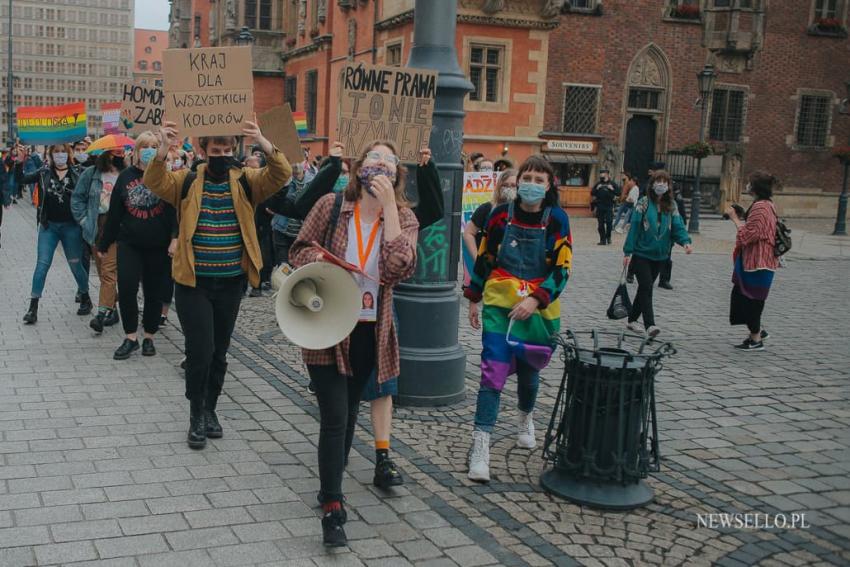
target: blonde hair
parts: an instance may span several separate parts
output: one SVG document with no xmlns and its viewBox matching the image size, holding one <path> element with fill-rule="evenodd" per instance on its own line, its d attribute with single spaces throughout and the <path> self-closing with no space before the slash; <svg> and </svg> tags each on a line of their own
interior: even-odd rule
<svg viewBox="0 0 850 567">
<path fill-rule="evenodd" d="M 516 177 L 518 173 L 516 169 L 511 168 L 503 170 L 495 186 L 491 199 L 491 203 L 494 207 L 504 202 L 502 198 L 502 185 L 507 178 L 512 176 Z"/>
<path fill-rule="evenodd" d="M 136 140 L 136 144 L 134 150 L 137 154 L 140 146 L 144 145 L 147 147 L 159 147 L 159 140 L 155 134 L 149 130 L 143 132 L 137 136 Z"/>
<path fill-rule="evenodd" d="M 363 188 L 359 181 L 358 176 L 359 171 L 369 152 L 379 145 L 387 146 L 395 156 L 399 156 L 394 143 L 387 140 L 376 140 L 365 147 L 360 157 L 352 163 L 349 169 L 349 183 L 344 192 L 345 199 L 349 201 L 358 201 L 362 194 Z M 410 208 L 411 204 L 407 198 L 405 192 L 406 180 L 407 172 L 400 162 L 396 170 L 396 176 L 393 186 L 395 190 L 395 198 L 397 206 Z"/>
</svg>

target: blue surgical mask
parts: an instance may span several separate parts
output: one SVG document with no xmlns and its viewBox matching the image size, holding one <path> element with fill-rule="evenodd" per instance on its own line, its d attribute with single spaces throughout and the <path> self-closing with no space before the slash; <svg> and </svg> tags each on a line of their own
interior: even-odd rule
<svg viewBox="0 0 850 567">
<path fill-rule="evenodd" d="M 546 193 L 546 187 L 544 184 L 540 184 L 527 182 L 519 182 L 517 192 L 522 201 L 530 205 L 535 205 L 542 201 Z"/>
<path fill-rule="evenodd" d="M 348 174 L 341 174 L 337 179 L 334 186 L 333 190 L 336 194 L 345 190 L 349 183 L 349 178 Z"/>
<path fill-rule="evenodd" d="M 53 155 L 53 162 L 55 166 L 59 168 L 63 168 L 67 165 L 68 161 L 68 153 L 64 152 L 54 152 Z"/>
<path fill-rule="evenodd" d="M 653 186 L 653 190 L 657 196 L 661 196 L 668 192 L 669 188 L 668 184 L 664 183 L 654 183 Z"/>
<path fill-rule="evenodd" d="M 141 164 L 146 165 L 156 156 L 158 150 L 155 148 L 142 148 L 139 152 L 139 157 Z"/>
</svg>

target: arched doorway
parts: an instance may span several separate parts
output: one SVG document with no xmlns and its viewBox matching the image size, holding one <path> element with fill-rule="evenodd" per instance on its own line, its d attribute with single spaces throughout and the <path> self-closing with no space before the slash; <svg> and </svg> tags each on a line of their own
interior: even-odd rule
<svg viewBox="0 0 850 567">
<path fill-rule="evenodd" d="M 671 73 L 668 59 L 661 49 L 654 44 L 650 44 L 637 53 L 630 66 L 624 96 L 624 119 L 621 142 L 624 155 L 624 169 L 637 176 L 642 181 L 646 178 L 649 163 L 654 160 L 655 154 L 666 152 L 666 138 L 671 96 Z"/>
</svg>

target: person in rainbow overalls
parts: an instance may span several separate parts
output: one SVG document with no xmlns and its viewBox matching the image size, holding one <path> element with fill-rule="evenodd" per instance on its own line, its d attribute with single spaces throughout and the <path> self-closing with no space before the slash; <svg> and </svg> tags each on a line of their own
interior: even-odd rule
<svg viewBox="0 0 850 567">
<path fill-rule="evenodd" d="M 572 258 L 572 242 L 568 215 L 559 206 L 554 171 L 546 158 L 536 155 L 528 158 L 518 170 L 517 200 L 497 206 L 487 220 L 470 284 L 463 293 L 469 300 L 469 319 L 472 327 L 478 329 L 483 321 L 480 388 L 478 393 L 468 477 L 476 482 L 490 481 L 489 464 L 490 435 L 497 420 L 501 393 L 509 375 L 517 373 L 519 419 L 517 445 L 530 450 L 536 446 L 533 418 L 533 411 L 539 386 L 539 372 L 548 365 L 554 350 L 553 339 L 560 327 L 560 296 L 567 282 Z M 480 320 L 478 304 L 483 300 L 484 305 Z"/>
</svg>

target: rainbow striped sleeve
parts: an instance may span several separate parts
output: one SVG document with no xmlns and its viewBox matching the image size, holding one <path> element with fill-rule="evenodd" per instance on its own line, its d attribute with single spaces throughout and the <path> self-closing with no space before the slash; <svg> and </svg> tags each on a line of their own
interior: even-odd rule
<svg viewBox="0 0 850 567">
<path fill-rule="evenodd" d="M 568 216 L 564 210 L 555 206 L 552 211 L 547 229 L 547 241 L 548 247 L 547 260 L 550 266 L 550 273 L 531 295 L 540 301 L 540 308 L 544 309 L 552 302 L 558 298 L 566 286 L 572 264 L 572 239 Z"/>
</svg>

